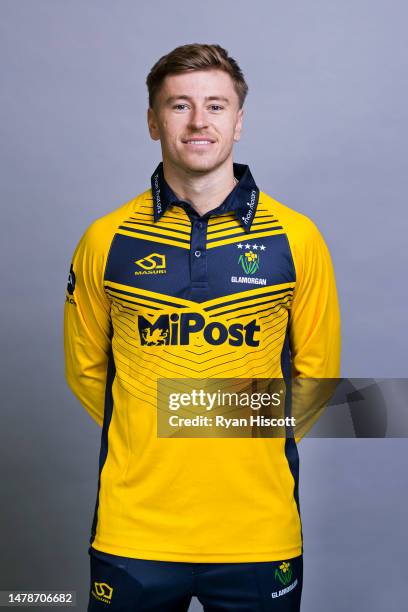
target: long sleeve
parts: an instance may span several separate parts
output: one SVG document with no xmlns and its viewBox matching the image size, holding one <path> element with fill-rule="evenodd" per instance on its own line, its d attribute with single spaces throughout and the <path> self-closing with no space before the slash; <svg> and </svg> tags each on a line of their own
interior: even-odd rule
<svg viewBox="0 0 408 612">
<path fill-rule="evenodd" d="M 290 340 L 292 363 L 292 375 L 297 377 L 318 378 L 337 378 L 340 374 L 340 357 L 341 347 L 340 324 L 340 313 L 334 272 L 330 255 L 322 235 L 312 221 L 308 220 L 304 227 L 303 239 L 299 246 L 293 248 L 297 280 L 290 318 Z"/>
<path fill-rule="evenodd" d="M 106 259 L 105 242 L 98 231 L 99 225 L 97 221 L 90 225 L 81 238 L 74 252 L 69 275 L 64 313 L 64 336 L 65 374 L 67 382 L 72 391 L 94 420 L 101 426 L 103 422 L 105 393 L 108 359 L 111 341 L 110 304 L 103 287 L 103 278 Z"/>
<path fill-rule="evenodd" d="M 340 371 L 341 336 L 340 331 L 340 313 L 334 271 L 329 251 L 320 232 L 310 219 L 306 218 L 302 233 L 302 238 L 293 249 L 297 281 L 290 317 L 290 328 L 289 332 L 291 352 L 293 385 L 292 391 L 293 411 L 297 423 L 296 432 L 298 441 L 310 429 L 320 416 L 336 387 Z"/>
</svg>

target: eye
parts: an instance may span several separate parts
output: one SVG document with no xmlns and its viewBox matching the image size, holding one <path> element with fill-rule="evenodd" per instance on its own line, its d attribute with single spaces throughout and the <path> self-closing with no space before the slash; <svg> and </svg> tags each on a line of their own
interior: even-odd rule
<svg viewBox="0 0 408 612">
<path fill-rule="evenodd" d="M 212 111 L 217 112 L 223 109 L 224 108 L 223 106 L 214 104 L 215 105 L 211 105 L 210 108 Z"/>
<path fill-rule="evenodd" d="M 187 106 L 187 104 L 181 103 L 177 104 L 176 103 L 173 107 L 174 110 L 181 111 L 185 110 L 185 109 Z"/>
</svg>

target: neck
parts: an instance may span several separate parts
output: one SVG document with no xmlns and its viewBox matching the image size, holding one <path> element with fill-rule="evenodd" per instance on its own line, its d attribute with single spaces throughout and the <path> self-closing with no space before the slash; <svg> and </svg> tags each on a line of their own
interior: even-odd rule
<svg viewBox="0 0 408 612">
<path fill-rule="evenodd" d="M 235 186 L 236 182 L 234 178 L 232 158 L 227 163 L 207 173 L 190 172 L 170 164 L 163 160 L 163 168 L 165 180 L 179 199 L 190 203 L 200 216 L 217 207 L 222 203 Z"/>
</svg>

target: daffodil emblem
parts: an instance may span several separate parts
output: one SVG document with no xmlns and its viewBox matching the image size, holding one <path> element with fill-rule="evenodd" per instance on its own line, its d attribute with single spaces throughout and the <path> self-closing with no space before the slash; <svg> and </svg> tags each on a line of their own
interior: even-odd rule
<svg viewBox="0 0 408 612">
<path fill-rule="evenodd" d="M 242 266 L 243 269 L 246 274 L 254 274 L 259 268 L 260 262 L 260 258 L 258 254 L 252 251 L 248 251 L 240 255 L 238 261 Z"/>
<path fill-rule="evenodd" d="M 283 561 L 279 567 L 280 568 L 275 570 L 275 578 L 279 579 L 281 583 L 285 586 L 286 586 L 291 582 L 292 578 L 292 570 L 290 562 L 287 562 Z"/>
</svg>

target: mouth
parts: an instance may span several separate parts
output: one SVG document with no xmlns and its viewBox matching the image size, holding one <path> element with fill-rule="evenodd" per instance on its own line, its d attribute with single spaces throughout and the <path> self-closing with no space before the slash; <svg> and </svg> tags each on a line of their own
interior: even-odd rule
<svg viewBox="0 0 408 612">
<path fill-rule="evenodd" d="M 183 144 L 184 144 L 192 146 L 197 146 L 199 147 L 208 146 L 215 143 L 215 141 L 211 139 L 207 138 L 192 138 L 188 139 L 182 139 Z"/>
</svg>

